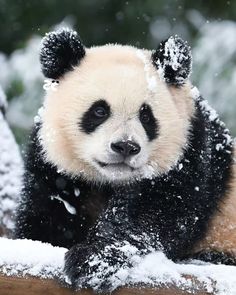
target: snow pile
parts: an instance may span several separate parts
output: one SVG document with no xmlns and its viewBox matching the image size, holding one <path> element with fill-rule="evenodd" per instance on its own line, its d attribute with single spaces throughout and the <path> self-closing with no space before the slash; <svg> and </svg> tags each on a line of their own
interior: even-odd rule
<svg viewBox="0 0 236 295">
<path fill-rule="evenodd" d="M 126 286 L 145 285 L 162 288 L 166 285 L 166 288 L 173 287 L 177 288 L 186 292 L 192 294 L 197 290 L 204 291 L 219 295 L 236 295 L 236 266 L 216 265 L 195 260 L 177 264 L 167 258 L 162 251 L 154 251 L 145 256 L 141 255 L 137 248 L 129 244 L 116 248 L 116 250 L 124 252 L 124 258 L 127 263 L 119 268 L 115 266 L 109 266 L 109 263 L 105 260 L 103 260 L 101 255 L 92 255 L 89 261 L 91 269 L 96 265 L 96 272 L 91 272 L 86 279 L 88 278 L 87 284 L 96 291 L 99 291 L 104 282 L 105 277 L 107 280 L 108 286 L 111 286 L 110 292 L 119 287 Z M 105 255 L 110 256 L 112 255 L 112 247 L 106 247 L 104 251 Z M 83 284 L 84 276 L 81 280 L 82 286 Z M 80 283 L 76 286 L 80 287 Z M 133 265 L 130 267 L 127 265 Z"/>
<path fill-rule="evenodd" d="M 198 85 L 200 91 L 210 102 L 223 117 L 223 119 L 229 128 L 233 131 L 234 135 L 236 134 L 236 100 L 235 98 L 236 94 L 235 90 L 236 80 L 236 65 L 235 61 L 236 51 L 236 22 L 226 21 L 222 21 L 220 22 L 210 22 L 201 27 L 200 32 L 200 36 L 193 50 L 193 59 L 194 65 L 193 78 L 194 84 Z"/>
<path fill-rule="evenodd" d="M 187 264 L 177 264 L 167 259 L 163 253 L 159 252 L 155 252 L 146 256 L 146 257 L 142 259 L 140 257 L 139 261 L 135 267 L 128 271 L 126 282 L 128 284 L 142 283 L 154 285 L 160 285 L 164 283 L 166 285 L 173 284 L 182 289 L 192 294 L 193 282 L 187 278 L 183 277 L 183 274 L 187 276 L 191 275 L 197 278 L 197 279 L 208 292 L 216 292 L 213 294 L 224 295 L 231 295 L 236 294 L 236 267 L 232 266 L 218 265 L 209 264 L 197 261 L 193 261 Z"/>
<path fill-rule="evenodd" d="M 0 175 L 0 235 L 9 235 L 13 229 L 14 225 L 13 218 L 13 212 L 16 207 L 17 200 L 19 196 L 21 182 L 22 168 L 22 161 L 19 150 L 12 133 L 9 128 L 6 122 L 2 112 L 0 110 Z M 0 102 L 4 100 L 0 100 Z"/>
<path fill-rule="evenodd" d="M 167 259 L 163 253 L 159 252 L 152 253 L 143 258 L 134 253 L 128 248 L 130 255 L 134 254 L 132 260 L 134 264 L 133 268 L 120 269 L 111 279 L 113 288 L 126 285 L 131 285 L 143 283 L 148 284 L 153 286 L 174 285 L 188 293 L 193 294 L 193 290 L 198 285 L 188 277 L 192 275 L 197 278 L 200 288 L 204 288 L 207 292 L 212 292 L 219 295 L 232 295 L 236 294 L 236 267 L 221 265 L 215 265 L 204 263 L 197 261 L 193 261 L 188 264 L 177 264 Z M 25 240 L 9 240 L 4 238 L 0 238 L 0 268 L 3 273 L 10 276 L 17 275 L 21 276 L 28 275 L 38 276 L 44 278 L 58 278 L 63 281 L 66 281 L 66 277 L 63 274 L 64 260 L 64 256 L 67 250 L 64 248 L 54 247 L 49 244 L 42 243 L 37 241 Z M 96 277 L 94 277 L 92 282 L 96 282 Z"/>
<path fill-rule="evenodd" d="M 3 238 L 0 238 L 0 268 L 2 273 L 9 276 L 23 276 L 27 275 L 38 276 L 49 279 L 57 277 L 57 278 L 64 279 L 63 273 L 64 261 L 64 255 L 67 249 L 58 247 L 53 247 L 52 245 L 44 243 L 38 241 L 24 240 L 11 240 Z"/>
</svg>

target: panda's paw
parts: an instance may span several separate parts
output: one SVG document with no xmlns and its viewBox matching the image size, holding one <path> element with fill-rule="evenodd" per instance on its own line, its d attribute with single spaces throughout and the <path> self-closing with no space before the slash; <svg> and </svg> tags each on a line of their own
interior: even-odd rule
<svg viewBox="0 0 236 295">
<path fill-rule="evenodd" d="M 65 263 L 64 270 L 67 277 L 71 283 L 74 289 L 85 288 L 89 287 L 87 283 L 90 272 L 89 263 L 88 265 L 89 258 L 93 251 L 93 247 L 88 245 L 79 244 L 75 246 L 74 246 L 66 253 L 65 258 Z"/>
<path fill-rule="evenodd" d="M 107 245 L 103 247 L 97 244 L 91 245 L 77 245 L 72 248 L 66 253 L 65 260 L 65 272 L 68 278 L 71 282 L 72 286 L 75 290 L 86 288 L 91 288 L 99 292 L 109 292 L 113 290 L 115 286 L 114 281 L 119 281 L 119 271 L 123 270 L 130 266 L 127 260 L 127 256 L 114 245 Z"/>
</svg>

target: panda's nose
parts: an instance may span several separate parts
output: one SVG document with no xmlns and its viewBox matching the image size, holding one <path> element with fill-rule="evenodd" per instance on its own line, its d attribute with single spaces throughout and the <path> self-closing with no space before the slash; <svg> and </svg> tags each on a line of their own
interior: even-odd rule
<svg viewBox="0 0 236 295">
<path fill-rule="evenodd" d="M 132 141 L 118 141 L 120 142 L 112 143 L 111 144 L 111 148 L 113 151 L 126 157 L 129 156 L 135 155 L 139 153 L 141 149 L 141 147 L 136 143 Z"/>
</svg>

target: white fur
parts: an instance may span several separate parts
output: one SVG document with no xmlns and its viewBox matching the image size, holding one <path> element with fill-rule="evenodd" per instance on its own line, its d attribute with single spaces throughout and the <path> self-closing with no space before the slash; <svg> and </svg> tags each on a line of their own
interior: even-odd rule
<svg viewBox="0 0 236 295">
<path fill-rule="evenodd" d="M 146 177 L 152 177 L 169 171 L 178 161 L 187 143 L 187 135 L 189 127 L 189 120 L 193 113 L 193 104 L 190 91 L 191 85 L 187 84 L 180 88 L 168 87 L 160 78 L 156 70 L 151 63 L 151 52 L 143 50 L 137 54 L 137 49 L 129 46 L 109 45 L 86 50 L 86 56 L 74 70 L 68 73 L 60 80 L 56 91 L 48 90 L 42 114 L 42 127 L 40 133 L 40 137 L 46 160 L 73 176 L 81 176 L 88 180 L 103 182 L 130 181 Z M 100 99 L 106 100 L 111 107 L 112 116 L 92 133 L 88 135 L 79 129 L 79 121 L 92 103 Z M 98 165 L 96 160 L 108 163 L 113 163 L 118 161 L 117 155 L 110 149 L 110 143 L 125 139 L 133 140 L 141 146 L 141 152 L 125 162 L 134 169 L 124 166 L 109 165 L 103 168 Z M 160 128 L 160 135 L 154 141 L 149 141 L 138 117 L 139 109 L 144 102 L 151 106 L 155 117 L 158 121 Z"/>
</svg>

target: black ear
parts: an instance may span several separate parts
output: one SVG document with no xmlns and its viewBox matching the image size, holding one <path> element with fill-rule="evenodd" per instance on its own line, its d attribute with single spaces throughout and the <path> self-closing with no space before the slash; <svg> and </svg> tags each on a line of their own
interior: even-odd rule
<svg viewBox="0 0 236 295">
<path fill-rule="evenodd" d="M 67 29 L 63 29 L 58 31 L 49 33 L 44 37 L 42 41 L 42 45 L 40 55 L 40 62 L 42 67 L 42 71 L 45 77 L 55 79 L 59 78 L 68 71 L 72 70 L 74 66 L 78 65 L 80 61 L 85 55 L 85 48 L 77 32 Z"/>
<path fill-rule="evenodd" d="M 191 71 L 192 65 L 192 61 L 191 50 L 187 43 L 177 36 L 171 36 L 166 40 L 160 43 L 158 48 L 152 55 L 152 60 L 154 64 L 158 69 L 158 70 L 164 79 L 166 83 L 172 84 L 178 86 L 182 85 L 189 78 Z"/>
</svg>

